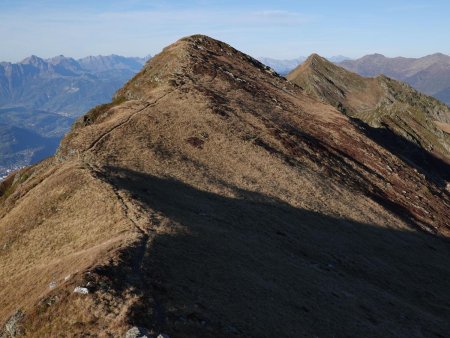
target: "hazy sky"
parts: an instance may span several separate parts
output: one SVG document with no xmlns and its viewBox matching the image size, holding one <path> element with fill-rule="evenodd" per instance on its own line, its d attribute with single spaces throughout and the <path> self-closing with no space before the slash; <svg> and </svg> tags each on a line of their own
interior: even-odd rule
<svg viewBox="0 0 450 338">
<path fill-rule="evenodd" d="M 31 54 L 46 57 L 62 54 L 75 57 L 102 54 L 117 54 L 129 56 L 143 56 L 157 53 L 165 46 L 184 36 L 199 33 L 206 34 L 229 43 L 235 47 L 254 56 L 265 56 L 279 58 L 293 58 L 315 52 L 325 56 L 341 54 L 352 57 L 356 57 L 377 52 L 390 56 L 421 56 L 437 52 L 450 53 L 450 0 L 341 0 L 253 1 L 235 0 L 217 1 L 199 0 L 195 1 L 129 0 L 79 0 L 75 1 L 55 0 L 0 0 L 0 30 L 1 38 L 0 61 L 18 61 Z"/>
</svg>

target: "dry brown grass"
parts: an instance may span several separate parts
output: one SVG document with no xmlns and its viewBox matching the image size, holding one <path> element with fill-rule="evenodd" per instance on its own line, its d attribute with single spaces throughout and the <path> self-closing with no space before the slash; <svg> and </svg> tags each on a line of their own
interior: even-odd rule
<svg viewBox="0 0 450 338">
<path fill-rule="evenodd" d="M 449 134 L 450 134 L 450 124 L 437 121 L 435 121 L 436 126 L 441 130 Z"/>
<path fill-rule="evenodd" d="M 21 195 L 9 212 L 0 220 L 0 303 L 0 317 L 5 318 L 19 308 L 27 311 L 35 305 L 38 299 L 45 297 L 50 290 L 49 286 L 50 282 L 56 282 L 58 286 L 68 284 L 73 288 L 75 287 L 71 279 L 64 281 L 65 276 L 81 274 L 93 265 L 97 264 L 104 254 L 113 249 L 121 246 L 131 235 L 129 221 L 125 219 L 119 203 L 111 196 L 106 187 L 92 177 L 86 168 L 69 165 L 63 165 L 36 186 L 30 188 L 26 182 L 9 197 L 14 198 L 14 194 Z M 29 186 L 34 178 L 32 175 Z"/>
<path fill-rule="evenodd" d="M 121 336 L 132 325 L 140 325 L 172 337 L 287 336 L 427 336 L 447 333 L 449 313 L 446 289 L 450 272 L 445 259 L 449 252 L 448 242 L 415 230 L 420 229 L 442 236 L 448 236 L 449 198 L 438 184 L 424 178 L 422 173 L 367 137 L 348 118 L 329 105 L 318 102 L 284 79 L 275 76 L 255 61 L 224 44 L 201 36 L 179 41 L 149 63 L 119 94 L 129 100 L 110 109 L 86 127 L 74 129 L 63 141 L 56 158 L 35 167 L 33 173 L 0 205 L 0 323 L 20 307 L 28 315 L 23 323 L 28 336 Z M 85 296 L 72 294 L 74 286 L 92 284 L 92 293 Z M 50 281 L 58 281 L 57 289 L 49 290 Z M 45 305 L 55 295 L 58 300 L 50 305 Z M 66 274 L 74 277 L 64 282 Z"/>
</svg>

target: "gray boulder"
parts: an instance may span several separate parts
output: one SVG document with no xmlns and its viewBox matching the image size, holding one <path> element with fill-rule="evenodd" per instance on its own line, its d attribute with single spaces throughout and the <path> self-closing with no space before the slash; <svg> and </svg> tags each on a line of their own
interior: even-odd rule
<svg viewBox="0 0 450 338">
<path fill-rule="evenodd" d="M 152 338 L 149 331 L 147 329 L 140 327 L 132 327 L 131 329 L 127 331 L 125 338 Z"/>
</svg>

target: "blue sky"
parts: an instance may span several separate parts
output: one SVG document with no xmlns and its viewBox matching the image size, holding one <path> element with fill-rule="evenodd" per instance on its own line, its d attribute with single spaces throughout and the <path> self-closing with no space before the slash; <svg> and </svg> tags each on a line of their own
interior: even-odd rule
<svg viewBox="0 0 450 338">
<path fill-rule="evenodd" d="M 131 0 L 80 0 L 74 1 L 58 0 L 0 0 L 0 34 L 2 41 L 0 61 L 18 61 L 31 54 L 46 57 L 62 54 L 75 57 L 103 54 L 117 54 L 129 56 L 143 56 L 157 53 L 165 46 L 184 36 L 199 33 L 206 34 L 229 43 L 235 47 L 253 56 L 263 56 L 288 59 L 316 52 L 325 56 L 342 54 L 353 58 L 377 52 L 389 56 L 403 56 L 416 57 L 439 52 L 450 54 L 450 0 L 386 0 L 362 1 L 344 0 L 336 1 L 318 0 L 238 1 L 234 0 L 220 1 L 199 0 L 195 1 Z"/>
</svg>

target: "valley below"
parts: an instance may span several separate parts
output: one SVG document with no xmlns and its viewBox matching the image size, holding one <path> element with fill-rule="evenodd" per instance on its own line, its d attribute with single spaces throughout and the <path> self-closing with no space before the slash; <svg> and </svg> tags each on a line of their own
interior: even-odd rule
<svg viewBox="0 0 450 338">
<path fill-rule="evenodd" d="M 54 154 L 60 141 L 77 118 L 98 104 L 109 102 L 113 94 L 140 69 L 148 58 L 128 58 L 115 55 L 88 57 L 77 60 L 68 57 L 60 56 L 45 60 L 36 56 L 29 57 L 18 63 L 0 62 L 0 177 L 14 169 L 35 163 Z"/>
</svg>

